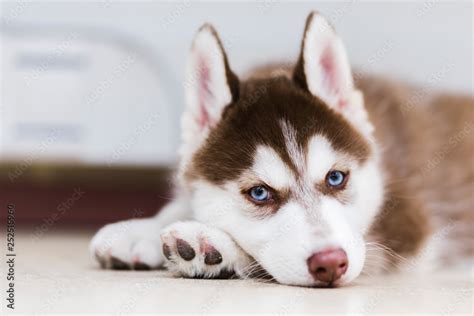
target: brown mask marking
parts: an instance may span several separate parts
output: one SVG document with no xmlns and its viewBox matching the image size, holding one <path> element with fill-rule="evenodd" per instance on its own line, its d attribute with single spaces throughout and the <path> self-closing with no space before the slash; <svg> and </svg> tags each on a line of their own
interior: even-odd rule
<svg viewBox="0 0 474 316">
<path fill-rule="evenodd" d="M 225 109 L 221 120 L 211 132 L 205 143 L 197 152 L 194 157 L 192 166 L 188 169 L 187 176 L 192 178 L 198 176 L 202 176 L 209 181 L 218 184 L 238 178 L 242 172 L 250 168 L 253 163 L 255 151 L 258 145 L 265 145 L 274 149 L 291 170 L 298 172 L 286 150 L 285 140 L 281 128 L 281 120 L 287 121 L 296 131 L 296 140 L 303 150 L 307 150 L 307 142 L 313 135 L 322 135 L 326 137 L 337 151 L 347 153 L 362 163 L 367 159 L 371 152 L 370 146 L 360 133 L 355 130 L 341 115 L 332 110 L 320 100 L 297 86 L 290 79 L 283 77 L 268 79 L 250 80 L 241 84 L 240 91 L 240 98 Z"/>
</svg>

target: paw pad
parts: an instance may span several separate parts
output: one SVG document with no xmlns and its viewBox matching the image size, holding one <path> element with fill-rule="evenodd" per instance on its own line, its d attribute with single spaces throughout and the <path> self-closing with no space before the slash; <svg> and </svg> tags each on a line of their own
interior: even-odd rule
<svg viewBox="0 0 474 316">
<path fill-rule="evenodd" d="M 177 249 L 178 253 L 183 259 L 187 261 L 191 261 L 195 256 L 196 254 L 194 250 L 189 244 L 189 243 L 185 241 L 182 239 L 177 239 L 176 242 Z"/>
<path fill-rule="evenodd" d="M 169 246 L 167 245 L 169 244 L 163 243 L 162 248 L 163 253 L 166 258 L 166 259 L 171 260 L 171 250 Z"/>
<path fill-rule="evenodd" d="M 197 241 L 199 245 L 196 249 L 191 246 L 191 243 L 183 239 L 176 236 L 176 232 L 173 232 L 169 235 L 162 235 L 162 251 L 166 259 L 173 262 L 173 254 L 180 257 L 185 261 L 191 261 L 198 256 L 202 257 L 205 264 L 210 266 L 219 264 L 223 262 L 223 257 L 221 253 L 212 245 L 208 242 L 207 238 L 201 236 L 197 237 Z"/>
<path fill-rule="evenodd" d="M 204 260 L 205 264 L 209 265 L 213 265 L 220 264 L 222 261 L 222 256 L 220 252 L 216 250 L 213 246 L 208 246 L 205 252 L 204 253 Z"/>
</svg>

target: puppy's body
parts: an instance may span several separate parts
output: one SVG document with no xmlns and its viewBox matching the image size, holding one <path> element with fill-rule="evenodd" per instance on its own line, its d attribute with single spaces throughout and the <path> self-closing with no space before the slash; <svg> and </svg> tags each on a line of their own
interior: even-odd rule
<svg viewBox="0 0 474 316">
<path fill-rule="evenodd" d="M 386 203 L 372 229 L 374 238 L 404 257 L 418 256 L 418 260 L 430 259 L 431 267 L 462 262 L 461 257 L 473 258 L 474 252 L 473 244 L 474 204 L 474 170 L 472 161 L 474 144 L 474 103 L 472 97 L 440 94 L 408 86 L 385 81 L 379 78 L 365 78 L 357 84 L 364 93 L 367 108 L 375 128 L 376 137 L 382 149 L 384 170 L 386 174 Z M 426 269 L 422 262 L 408 261 L 417 268 Z"/>
<path fill-rule="evenodd" d="M 354 85 L 342 42 L 322 17 L 312 13 L 307 22 L 300 57 L 294 69 L 268 67 L 255 72 L 246 80 L 240 81 L 231 70 L 222 46 L 214 30 L 208 26 L 203 27 L 196 37 L 188 65 L 186 86 L 187 108 L 183 116 L 183 137 L 176 200 L 152 219 L 135 220 L 106 226 L 94 237 L 91 248 L 103 266 L 159 267 L 165 259 L 169 269 L 185 276 L 217 277 L 233 273 L 245 277 L 258 271 L 285 284 L 316 286 L 348 283 L 357 277 L 363 269 L 374 270 L 397 266 L 427 268 L 426 261 L 435 265 L 458 262 L 460 257 L 472 258 L 473 165 L 472 158 L 473 101 L 469 98 L 431 95 L 376 78 L 359 78 Z"/>
</svg>

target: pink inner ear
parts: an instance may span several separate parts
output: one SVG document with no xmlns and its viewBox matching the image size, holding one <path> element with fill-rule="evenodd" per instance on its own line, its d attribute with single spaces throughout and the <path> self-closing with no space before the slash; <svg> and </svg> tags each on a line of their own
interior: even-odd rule
<svg viewBox="0 0 474 316">
<path fill-rule="evenodd" d="M 347 105 L 347 100 L 343 98 L 340 98 L 338 102 L 338 103 L 337 107 L 339 111 L 345 110 L 344 109 Z"/>
<path fill-rule="evenodd" d="M 210 118 L 209 113 L 206 106 L 208 106 L 209 100 L 209 94 L 212 94 L 209 90 L 210 72 L 206 62 L 204 59 L 200 59 L 198 67 L 198 75 L 199 97 L 199 115 L 198 120 L 201 130 L 210 125 Z"/>
<path fill-rule="evenodd" d="M 328 93 L 334 95 L 339 95 L 340 91 L 340 85 L 337 67 L 333 50 L 332 45 L 327 44 L 321 56 L 320 60 L 320 64 L 323 70 L 323 77 L 328 89 Z"/>
</svg>

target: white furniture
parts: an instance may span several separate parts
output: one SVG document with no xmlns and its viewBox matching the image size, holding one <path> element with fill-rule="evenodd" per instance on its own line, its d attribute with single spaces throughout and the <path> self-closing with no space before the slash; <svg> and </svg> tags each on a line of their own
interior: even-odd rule
<svg viewBox="0 0 474 316">
<path fill-rule="evenodd" d="M 28 164 L 53 160 L 63 162 L 78 162 L 86 164 L 126 165 L 130 164 L 151 165 L 168 165 L 174 162 L 179 127 L 176 106 L 176 98 L 171 96 L 166 85 L 172 82 L 156 53 L 128 39 L 109 32 L 97 30 L 66 29 L 61 31 L 30 27 L 26 28 L 0 28 L 1 47 L 0 156 L 1 161 L 23 161 Z"/>
</svg>

